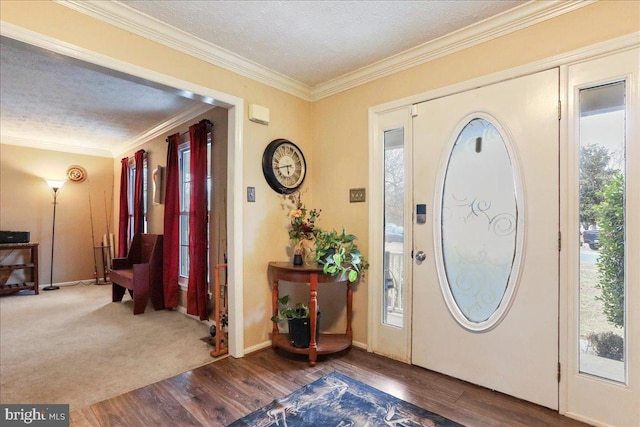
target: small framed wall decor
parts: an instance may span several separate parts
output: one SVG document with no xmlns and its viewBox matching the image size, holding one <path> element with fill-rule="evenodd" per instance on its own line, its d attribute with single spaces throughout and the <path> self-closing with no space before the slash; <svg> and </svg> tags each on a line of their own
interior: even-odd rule
<svg viewBox="0 0 640 427">
<path fill-rule="evenodd" d="M 87 173 L 85 169 L 81 166 L 77 165 L 71 165 L 67 170 L 66 174 L 69 181 L 76 183 L 80 183 L 84 181 L 87 177 Z"/>
<path fill-rule="evenodd" d="M 164 204 L 164 179 L 165 167 L 159 165 L 152 171 L 153 195 L 153 204 L 155 205 Z"/>
</svg>

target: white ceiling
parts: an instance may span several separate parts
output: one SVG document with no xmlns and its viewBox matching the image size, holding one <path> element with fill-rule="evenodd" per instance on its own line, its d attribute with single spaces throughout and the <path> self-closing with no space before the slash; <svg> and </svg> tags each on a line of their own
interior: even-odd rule
<svg viewBox="0 0 640 427">
<path fill-rule="evenodd" d="M 61 4 L 189 53 L 202 52 L 206 60 L 311 100 L 322 91 L 340 91 L 346 82 L 353 87 L 368 73 L 369 80 L 377 77 L 380 68 L 400 57 L 404 60 L 423 53 L 422 48 L 462 40 L 451 36 L 471 32 L 481 24 L 496 22 L 492 28 L 503 26 L 513 16 L 521 20 L 529 11 L 527 7 L 536 6 L 536 12 L 562 2 L 527 3 L 522 0 L 324 1 L 152 1 L 127 0 L 107 2 L 103 1 L 57 0 Z M 31 146 L 106 156 L 115 156 L 200 114 L 212 106 L 180 96 L 181 92 L 145 82 L 3 37 L 1 41 L 1 93 L 0 130 L 2 143 Z"/>
<path fill-rule="evenodd" d="M 162 88 L 155 88 L 109 70 L 105 70 L 55 53 L 3 37 L 0 44 L 0 130 L 3 143 L 32 146 L 57 150 L 61 148 L 73 152 L 102 155 L 112 157 L 157 135 L 157 131 L 167 130 L 165 124 L 179 124 L 208 110 L 213 106 L 182 97 Z"/>
<path fill-rule="evenodd" d="M 417 46 L 478 22 L 522 4 L 524 0 L 388 1 L 170 1 L 155 2 L 135 0 L 121 0 L 120 2 L 138 11 L 284 75 L 306 85 L 313 87 L 398 53 Z"/>
</svg>

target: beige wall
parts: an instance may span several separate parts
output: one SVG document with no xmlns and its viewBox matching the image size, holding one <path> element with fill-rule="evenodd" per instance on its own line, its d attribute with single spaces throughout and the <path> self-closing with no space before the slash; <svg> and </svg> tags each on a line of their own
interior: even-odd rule
<svg viewBox="0 0 640 427">
<path fill-rule="evenodd" d="M 71 282 L 94 278 L 93 245 L 99 245 L 103 235 L 107 232 L 108 207 L 111 203 L 113 159 L 108 158 L 66 153 L 0 144 L 0 230 L 30 231 L 31 242 L 39 243 L 39 266 L 40 284 L 50 284 L 51 242 L 53 215 L 53 193 L 44 179 L 66 179 L 66 172 L 69 166 L 78 165 L 86 169 L 88 178 L 82 183 L 67 182 L 59 191 L 57 200 L 53 283 Z M 89 198 L 91 198 L 91 212 L 89 208 Z M 98 260 L 98 270 L 102 269 Z"/>
<path fill-rule="evenodd" d="M 287 138 L 297 143 L 305 153 L 309 167 L 305 196 L 307 206 L 323 209 L 320 225 L 326 228 L 345 228 L 358 236 L 361 249 L 368 251 L 368 203 L 349 204 L 348 188 L 368 186 L 368 130 L 367 116 L 369 107 L 512 67 L 637 31 L 640 3 L 635 1 L 599 2 L 521 31 L 344 92 L 311 104 L 297 98 L 93 19 L 51 2 L 27 2 L 1 1 L 0 6 L 3 20 L 83 48 L 244 99 L 246 104 L 257 103 L 271 109 L 271 122 L 269 127 L 246 121 L 244 126 L 243 167 L 243 186 L 256 186 L 257 202 L 243 204 L 245 348 L 266 342 L 271 327 L 269 286 L 266 279 L 267 261 L 287 259 L 286 212 L 279 197 L 267 186 L 261 171 L 261 155 L 268 142 L 276 138 Z M 354 337 L 356 341 L 367 342 L 367 282 L 358 285 L 354 300 Z M 340 304 L 321 296 L 324 326 L 336 331 L 343 327 Z"/>
</svg>

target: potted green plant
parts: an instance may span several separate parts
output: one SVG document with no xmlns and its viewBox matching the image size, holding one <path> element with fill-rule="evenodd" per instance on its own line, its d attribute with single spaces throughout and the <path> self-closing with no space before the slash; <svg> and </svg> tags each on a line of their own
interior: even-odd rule
<svg viewBox="0 0 640 427">
<path fill-rule="evenodd" d="M 310 330 L 311 326 L 310 317 L 310 308 L 308 304 L 298 303 L 294 306 L 290 306 L 290 298 L 288 294 L 278 299 L 278 303 L 280 307 L 279 314 L 272 316 L 271 320 L 275 323 L 285 320 L 288 320 L 289 334 L 290 341 L 294 347 L 305 348 L 309 347 L 311 334 Z M 318 312 L 316 318 L 316 343 L 319 338 L 319 331 L 320 313 Z"/>
<path fill-rule="evenodd" d="M 346 234 L 344 227 L 340 235 L 336 230 L 328 231 L 321 230 L 316 235 L 315 243 L 316 255 L 316 262 L 323 266 L 323 271 L 325 274 L 338 275 L 345 275 L 350 282 L 355 282 L 367 269 L 369 265 L 354 242 L 358 238 L 352 234 Z"/>
</svg>

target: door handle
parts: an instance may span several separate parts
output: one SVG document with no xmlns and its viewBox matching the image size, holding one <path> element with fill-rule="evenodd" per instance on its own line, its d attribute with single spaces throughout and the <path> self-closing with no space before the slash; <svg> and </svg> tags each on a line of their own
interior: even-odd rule
<svg viewBox="0 0 640 427">
<path fill-rule="evenodd" d="M 426 255 L 425 252 L 422 251 L 418 251 L 415 256 L 415 259 L 420 262 L 424 261 L 426 259 Z"/>
</svg>

